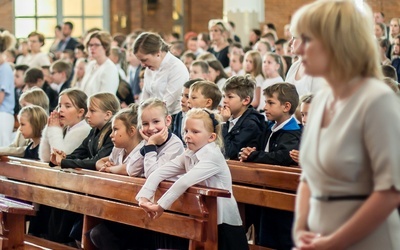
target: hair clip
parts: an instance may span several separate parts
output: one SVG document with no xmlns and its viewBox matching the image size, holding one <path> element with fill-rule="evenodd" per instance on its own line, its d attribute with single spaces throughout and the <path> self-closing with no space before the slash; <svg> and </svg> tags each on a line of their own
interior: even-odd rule
<svg viewBox="0 0 400 250">
<path fill-rule="evenodd" d="M 216 119 L 214 114 L 205 109 L 202 110 L 205 111 L 209 116 L 212 121 L 214 129 L 214 132 L 216 132 L 216 127 L 219 123 L 217 119 Z"/>
</svg>

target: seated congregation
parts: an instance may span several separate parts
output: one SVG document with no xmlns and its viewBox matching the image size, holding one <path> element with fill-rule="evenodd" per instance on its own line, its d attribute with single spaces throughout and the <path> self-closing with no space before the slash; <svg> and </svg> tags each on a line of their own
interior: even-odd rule
<svg viewBox="0 0 400 250">
<path fill-rule="evenodd" d="M 77 174 L 90 183 L 69 186 L 73 192 L 70 205 L 80 197 L 87 205 L 91 201 L 97 201 L 106 206 L 118 201 L 120 207 L 145 214 L 147 219 L 156 222 L 164 218 L 187 217 L 194 220 L 193 213 L 205 217 L 191 224 L 195 230 L 202 228 L 197 235 L 184 238 L 181 234 L 168 234 L 167 230 L 174 225 L 159 230 L 126 220 L 130 213 L 100 216 L 94 212 L 85 215 L 82 208 L 57 206 L 51 202 L 35 203 L 36 216 L 30 207 L 25 207 L 28 222 L 27 235 L 78 248 L 86 241 L 98 249 L 188 249 L 193 238 L 204 241 L 217 235 L 218 249 L 240 250 L 252 248 L 249 243 L 270 249 L 297 249 L 299 242 L 308 246 L 307 233 L 315 240 L 318 233 L 291 231 L 306 224 L 303 214 L 294 214 L 296 190 L 300 183 L 302 195 L 310 196 L 305 175 L 300 168 L 300 143 L 312 129 L 317 132 L 315 124 L 311 129 L 308 117 L 311 103 L 321 102 L 321 93 L 328 93 L 333 85 L 323 73 L 313 73 L 303 57 L 310 47 L 304 47 L 311 38 L 304 37 L 298 19 L 294 19 L 290 29 L 292 36 L 290 41 L 274 38 L 274 32 L 251 31 L 261 36 L 244 47 L 234 36 L 226 36 L 232 30 L 227 22 L 216 18 L 210 21 L 208 27 L 210 34 L 201 33 L 184 38 L 188 51 L 177 53 L 182 41 L 167 41 L 157 33 L 138 31 L 122 38 L 101 30 L 92 30 L 83 41 L 74 47 L 77 57 L 67 51 L 56 50 L 57 60 L 39 65 L 31 65 L 28 60 L 9 65 L 0 60 L 0 78 L 9 85 L 0 83 L 0 123 L 0 156 L 13 156 L 35 161 L 41 167 L 59 171 L 60 177 L 54 172 L 48 174 L 58 180 L 67 173 Z M 131 201 L 100 194 L 97 189 L 85 197 L 76 190 L 82 187 L 82 193 L 87 192 L 89 185 L 97 185 L 97 182 L 133 187 Z M 394 56 L 393 65 L 378 66 L 375 71 L 386 75 L 385 81 L 396 94 L 399 90 L 397 80 L 398 58 Z M 0 33 L 0 58 L 13 44 L 14 36 L 6 31 Z M 204 189 L 216 192 L 213 202 L 203 199 L 184 216 L 185 203 L 209 195 Z M 28 35 L 32 43 L 43 45 L 45 37 L 37 31 Z M 400 54 L 400 35 L 394 38 L 393 53 Z M 215 232 L 204 232 L 212 219 L 216 221 Z M 296 209 L 309 213 L 307 205 L 297 201 Z M 0 182 L 16 188 L 13 177 Z M 302 145 L 302 156 L 313 143 L 308 139 L 308 145 Z M 389 92 L 387 86 L 377 86 L 378 91 Z M 323 203 L 325 197 L 309 197 Z M 358 81 L 350 82 L 346 86 L 352 89 Z M 41 55 L 40 47 L 30 53 Z M 214 213 L 207 214 L 207 209 L 214 206 Z M 56 189 L 48 191 L 57 194 L 63 191 Z M 21 174 L 32 170 L 20 168 Z M 326 136 L 325 130 L 322 126 L 321 135 Z"/>
</svg>

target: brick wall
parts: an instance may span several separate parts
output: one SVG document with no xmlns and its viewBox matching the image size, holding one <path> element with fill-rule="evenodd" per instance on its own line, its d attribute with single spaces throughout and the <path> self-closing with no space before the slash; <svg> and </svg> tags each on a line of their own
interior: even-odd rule
<svg viewBox="0 0 400 250">
<path fill-rule="evenodd" d="M 12 0 L 0 0 L 0 28 L 3 28 L 8 30 L 13 33 L 14 31 L 14 27 L 13 8 L 13 4 Z"/>
</svg>

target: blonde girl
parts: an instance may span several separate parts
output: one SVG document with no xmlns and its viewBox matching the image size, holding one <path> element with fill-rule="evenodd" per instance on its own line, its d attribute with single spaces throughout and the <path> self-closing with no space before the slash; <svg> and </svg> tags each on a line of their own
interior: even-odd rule
<svg viewBox="0 0 400 250">
<path fill-rule="evenodd" d="M 83 78 L 85 74 L 85 70 L 87 63 L 87 59 L 85 58 L 78 58 L 75 64 L 74 71 L 75 72 L 71 81 L 71 87 L 75 87 L 80 88 L 82 87 L 81 84 Z"/>
<path fill-rule="evenodd" d="M 39 159 L 38 152 L 42 131 L 47 121 L 47 115 L 46 111 L 42 108 L 35 105 L 31 105 L 21 109 L 18 116 L 19 123 L 20 125 L 19 130 L 25 139 L 30 139 L 31 141 L 25 150 L 24 154 L 24 158 L 31 159 Z"/>
<path fill-rule="evenodd" d="M 255 109 L 262 108 L 260 107 L 264 104 L 260 104 L 261 88 L 261 84 L 262 84 L 264 80 L 264 76 L 262 70 L 262 60 L 261 56 L 259 52 L 255 50 L 252 50 L 245 53 L 243 64 L 243 68 L 245 72 L 245 73 L 249 74 L 255 79 L 256 83 L 256 87 L 254 92 L 254 96 L 253 100 L 251 104 Z"/>
<path fill-rule="evenodd" d="M 270 52 L 265 55 L 263 59 L 262 68 L 263 72 L 266 77 L 264 81 L 262 82 L 261 86 L 261 90 L 263 90 L 272 85 L 276 83 L 284 82 L 283 66 L 282 57 L 275 53 Z M 260 108 L 262 107 L 263 108 L 265 104 L 265 97 L 264 95 L 260 95 Z"/>
<path fill-rule="evenodd" d="M 49 100 L 46 94 L 42 89 L 38 88 L 33 88 L 22 93 L 19 99 L 19 103 L 22 108 L 31 105 L 36 105 L 42 107 L 46 112 L 47 115 L 49 111 Z M 9 146 L 4 147 L 0 147 L 0 155 L 7 155 L 12 156 L 23 157 L 26 148 L 31 141 L 29 139 L 25 139 L 21 134 L 20 130 L 17 130 L 14 140 Z"/>
<path fill-rule="evenodd" d="M 171 117 L 168 113 L 166 105 L 162 100 L 151 98 L 141 103 L 139 107 L 139 119 L 140 129 L 139 131 L 141 136 L 145 141 L 145 145 L 140 149 L 140 153 L 143 159 L 144 165 L 144 175 L 146 178 L 155 170 L 160 166 L 184 152 L 183 142 L 175 135 L 168 130 L 168 128 L 171 124 Z M 138 172 L 135 166 L 127 166 L 128 175 L 134 175 Z"/>
<path fill-rule="evenodd" d="M 200 109 L 196 108 L 189 111 L 185 122 L 185 140 L 188 150 L 183 154 L 165 164 L 152 173 L 147 179 L 145 184 L 136 197 L 140 205 L 148 214 L 153 219 L 160 217 L 166 208 L 167 210 L 176 199 L 186 191 L 186 189 L 195 184 L 200 184 L 215 188 L 219 188 L 232 191 L 232 178 L 227 164 L 221 150 L 223 146 L 221 134 L 221 120 L 219 116 L 206 109 Z M 247 242 L 235 198 L 232 195 L 231 198 L 217 198 L 218 216 L 218 226 L 219 244 L 218 249 L 248 249 Z M 179 176 L 181 176 L 161 198 L 156 203 L 152 203 L 151 200 L 160 182 L 166 179 Z"/>
<path fill-rule="evenodd" d="M 118 100 L 114 94 L 103 92 L 90 96 L 88 102 L 88 111 L 86 115 L 86 119 L 88 123 L 92 128 L 88 136 L 83 141 L 81 145 L 68 155 L 63 150 L 54 150 L 51 157 L 51 166 L 59 165 L 63 168 L 81 168 L 95 170 L 96 163 L 99 159 L 109 155 L 113 147 L 113 144 L 110 137 L 111 131 L 111 119 L 119 110 L 120 105 Z"/>
<path fill-rule="evenodd" d="M 103 172 L 108 172 L 118 174 L 126 175 L 128 174 L 127 170 L 129 167 L 131 176 L 140 176 L 143 172 L 143 158 L 140 154 L 140 150 L 144 145 L 145 141 L 141 137 L 138 128 L 138 104 L 131 104 L 129 107 L 122 110 L 115 115 L 112 121 L 112 132 L 110 136 L 114 146 L 110 156 L 98 160 L 96 164 L 96 169 Z"/>
<path fill-rule="evenodd" d="M 50 162 L 51 153 L 54 149 L 63 151 L 66 154 L 70 154 L 82 143 L 83 139 L 87 137 L 91 129 L 91 128 L 84 119 L 87 112 L 87 97 L 85 93 L 78 89 L 70 88 L 60 92 L 59 99 L 58 108 L 50 114 L 47 125 L 43 131 L 43 133 L 39 155 L 41 161 Z"/>
</svg>

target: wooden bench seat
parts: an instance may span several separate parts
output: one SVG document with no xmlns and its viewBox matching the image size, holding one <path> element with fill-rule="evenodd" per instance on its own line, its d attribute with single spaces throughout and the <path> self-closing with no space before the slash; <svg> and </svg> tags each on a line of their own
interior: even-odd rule
<svg viewBox="0 0 400 250">
<path fill-rule="evenodd" d="M 248 204 L 288 211 L 294 211 L 297 187 L 298 187 L 300 179 L 301 169 L 297 167 L 289 167 L 272 165 L 228 160 L 228 165 L 231 171 L 233 186 L 233 194 L 239 205 L 243 217 L 244 215 L 244 208 L 243 204 Z M 267 248 L 255 245 L 249 245 L 251 250 L 269 249 Z"/>
<path fill-rule="evenodd" d="M 109 174 L 86 170 L 63 170 L 47 167 L 38 162 L 9 157 L 2 157 L 0 164 L 0 175 L 5 176 L 9 179 L 0 180 L 0 193 L 13 197 L 79 213 L 84 214 L 84 230 L 89 229 L 98 222 L 97 218 L 109 220 L 189 239 L 191 249 L 217 249 L 218 244 L 217 229 L 217 197 L 230 197 L 230 193 L 225 190 L 215 189 L 204 187 L 191 187 L 173 204 L 171 208 L 155 221 L 149 219 L 145 213 L 137 204 L 134 198 L 145 182 L 145 179 Z M 166 181 L 161 183 L 156 193 L 157 200 L 173 183 Z M 93 249 L 92 245 L 83 236 L 83 245 L 85 249 Z"/>
<path fill-rule="evenodd" d="M 25 228 L 25 215 L 35 215 L 34 206 L 20 202 L 3 197 L 0 197 L 0 249 L 23 249 L 24 242 Z"/>
</svg>

